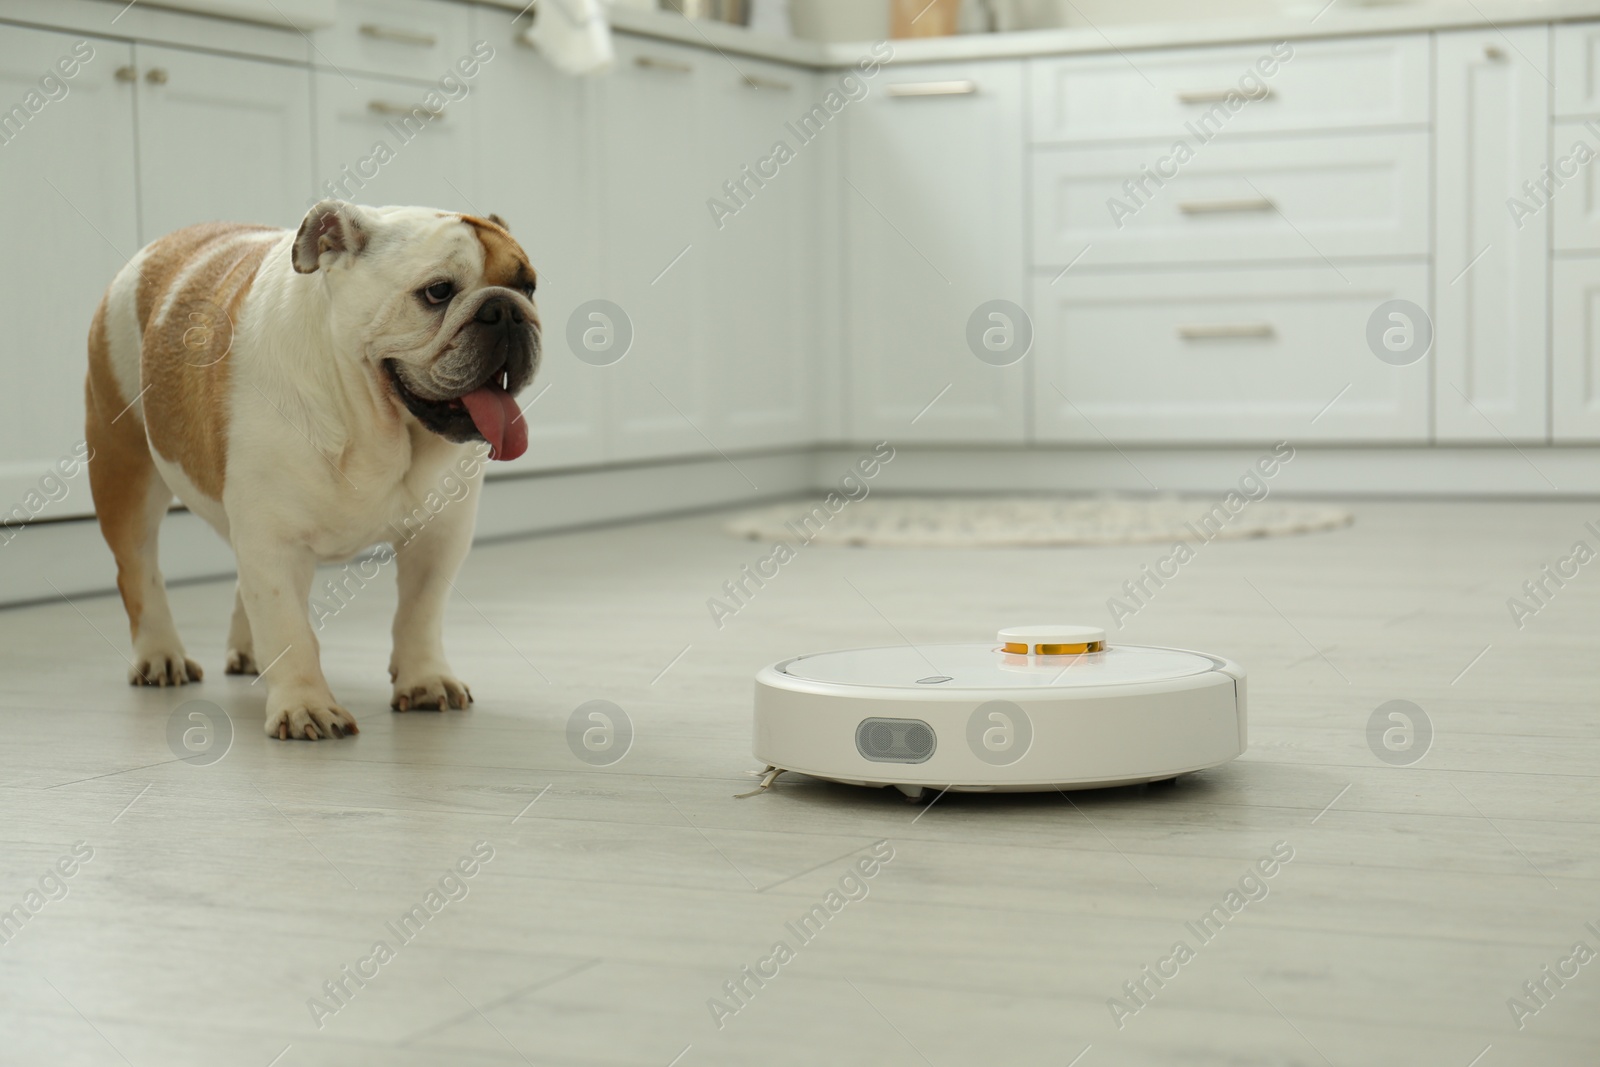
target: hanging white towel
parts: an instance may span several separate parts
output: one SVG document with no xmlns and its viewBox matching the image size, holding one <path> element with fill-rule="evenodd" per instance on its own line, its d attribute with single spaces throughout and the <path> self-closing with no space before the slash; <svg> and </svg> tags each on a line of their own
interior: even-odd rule
<svg viewBox="0 0 1600 1067">
<path fill-rule="evenodd" d="M 581 75 L 602 72 L 612 67 L 615 57 L 610 28 L 599 0 L 538 0 L 534 22 L 525 38 L 543 53 L 556 68 L 570 74 Z"/>
</svg>

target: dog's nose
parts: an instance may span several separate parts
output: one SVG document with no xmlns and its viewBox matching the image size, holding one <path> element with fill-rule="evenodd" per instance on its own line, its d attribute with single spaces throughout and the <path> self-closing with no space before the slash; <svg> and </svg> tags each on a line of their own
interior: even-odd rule
<svg viewBox="0 0 1600 1067">
<path fill-rule="evenodd" d="M 521 308 L 509 297 L 495 296 L 483 302 L 475 316 L 475 321 L 489 325 L 500 325 L 508 321 L 519 326 L 525 323 L 526 318 Z"/>
</svg>

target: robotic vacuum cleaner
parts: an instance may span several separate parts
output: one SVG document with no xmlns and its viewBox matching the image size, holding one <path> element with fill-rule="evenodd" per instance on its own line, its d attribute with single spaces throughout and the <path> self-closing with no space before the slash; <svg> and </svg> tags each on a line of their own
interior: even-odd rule
<svg viewBox="0 0 1600 1067">
<path fill-rule="evenodd" d="M 1171 648 L 1107 645 L 1104 630 L 1078 626 L 1027 626 L 1001 630 L 995 643 L 904 646 L 833 651 L 781 660 L 756 675 L 754 755 L 769 767 L 764 786 L 784 770 L 859 786 L 894 786 L 914 800 L 926 790 L 984 792 L 1098 788 L 1161 781 L 1228 762 L 1246 751 L 1246 675 L 1238 665 L 1213 655 Z"/>
</svg>

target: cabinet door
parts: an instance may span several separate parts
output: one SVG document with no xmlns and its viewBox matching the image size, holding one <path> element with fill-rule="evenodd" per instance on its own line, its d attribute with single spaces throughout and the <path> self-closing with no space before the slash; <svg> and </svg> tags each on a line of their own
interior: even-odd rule
<svg viewBox="0 0 1600 1067">
<path fill-rule="evenodd" d="M 251 222 L 290 228 L 298 225 L 312 196 L 310 74 L 306 68 L 138 44 L 136 51 L 139 80 L 139 160 L 142 239 L 147 242 L 183 226 L 210 221 Z"/>
<path fill-rule="evenodd" d="M 741 449 L 808 443 L 814 436 L 811 378 L 819 362 L 811 314 L 818 286 L 813 235 L 818 214 L 822 157 L 802 150 L 786 163 L 774 149 L 785 125 L 810 100 L 811 77 L 803 71 L 741 59 L 736 70 L 728 66 L 709 68 L 706 101 L 708 158 L 724 181 L 705 192 L 707 218 L 717 220 L 706 242 L 705 347 L 711 361 L 712 401 L 708 434 L 720 448 Z"/>
<path fill-rule="evenodd" d="M 51 470 L 60 459 L 73 456 L 83 439 L 87 332 L 96 305 L 113 276 L 138 249 L 134 129 L 134 85 L 118 78 L 118 70 L 131 71 L 132 49 L 124 43 L 10 27 L 0 34 L 0 100 L 13 109 L 0 117 L 0 187 L 6 194 L 0 217 L 0 293 L 6 333 L 5 356 L 0 361 L 0 511 L 28 501 L 27 512 L 42 519 L 93 513 L 86 474 L 61 482 Z M 60 76 L 76 62 L 72 78 Z"/>
<path fill-rule="evenodd" d="M 476 195 L 472 164 L 474 115 L 478 102 L 470 92 L 458 101 L 424 106 L 432 90 L 429 86 L 395 80 L 319 70 L 314 74 L 317 105 L 316 142 L 317 196 L 343 199 L 372 206 L 423 206 L 467 211 Z M 493 61 L 478 76 L 487 77 Z"/>
<path fill-rule="evenodd" d="M 1018 328 L 1018 323 L 992 325 L 979 306 L 997 298 L 1026 305 L 1023 244 L 1023 151 L 1021 63 L 935 64 L 879 72 L 866 99 L 850 104 L 842 114 L 846 137 L 844 179 L 846 351 L 844 382 L 848 435 L 859 440 L 1022 443 L 1025 439 L 1024 399 L 1029 357 L 1003 367 L 980 359 L 968 341 L 969 320 L 979 315 L 979 330 Z"/>
<path fill-rule="evenodd" d="M 1438 36 L 1436 236 L 1436 432 L 1438 441 L 1547 440 L 1549 219 L 1540 213 L 1515 214 L 1509 207 L 1527 197 L 1522 184 L 1538 178 L 1549 154 L 1549 84 L 1533 62 L 1543 62 L 1548 52 L 1548 28 L 1526 27 L 1506 31 L 1444 33 Z"/>
<path fill-rule="evenodd" d="M 1244 270 L 1221 267 L 1183 271 L 1070 273 L 1054 284 L 1046 274 L 1036 277 L 1038 372 L 1036 394 L 1039 439 L 1090 444 L 1307 441 L 1423 442 L 1427 439 L 1429 367 L 1425 359 L 1397 367 L 1378 359 L 1368 344 L 1368 324 L 1375 309 L 1395 298 L 1426 306 L 1427 266 L 1344 266 Z"/>
<path fill-rule="evenodd" d="M 1553 269 L 1553 437 L 1556 444 L 1600 443 L 1600 259 L 1592 258 L 1557 259 Z"/>
<path fill-rule="evenodd" d="M 533 469 L 594 464 L 604 460 L 604 387 L 610 368 L 581 361 L 568 342 L 568 325 L 582 304 L 597 297 L 595 230 L 598 207 L 592 192 L 594 169 L 592 156 L 593 103 L 588 82 L 559 74 L 535 50 L 515 42 L 511 20 L 485 8 L 475 12 L 477 33 L 495 48 L 495 58 L 485 66 L 474 92 L 474 121 L 478 127 L 478 180 L 472 208 L 501 216 L 527 252 L 538 275 L 537 301 L 542 327 L 542 361 L 534 383 L 522 399 L 526 403 L 538 398 L 527 410 L 529 450 L 511 464 L 496 464 L 492 470 Z"/>
<path fill-rule="evenodd" d="M 705 337 L 700 314 L 709 242 L 717 236 L 705 205 L 718 186 L 701 150 L 703 113 L 701 89 L 707 65 L 725 63 L 712 53 L 655 42 L 619 39 L 617 66 L 598 86 L 600 108 L 601 297 L 620 306 L 632 324 L 632 349 L 609 369 L 613 458 L 630 459 L 711 452 L 725 447 L 712 436 L 709 364 L 704 352 Z"/>
</svg>

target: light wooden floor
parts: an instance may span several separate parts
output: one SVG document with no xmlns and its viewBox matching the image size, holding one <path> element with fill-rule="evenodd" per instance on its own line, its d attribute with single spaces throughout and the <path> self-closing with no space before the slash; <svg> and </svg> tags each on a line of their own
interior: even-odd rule
<svg viewBox="0 0 1600 1067">
<path fill-rule="evenodd" d="M 174 610 L 207 681 L 186 691 L 131 690 L 123 684 L 125 624 L 113 598 L 0 612 L 6 667 L 0 694 L 0 910 L 18 902 L 80 840 L 94 855 L 0 950 L 0 1064 L 244 1065 L 918 1065 L 1307 1064 L 1488 1066 L 1600 1063 L 1600 960 L 1587 964 L 1517 1029 L 1506 1001 L 1600 928 L 1600 561 L 1591 564 L 1518 632 L 1504 604 L 1540 566 L 1566 554 L 1600 504 L 1357 502 L 1353 528 L 1304 538 L 1209 545 L 1115 640 L 1195 646 L 1235 658 L 1251 672 L 1251 749 L 1241 761 L 1164 789 L 1018 797 L 950 796 L 921 809 L 892 794 L 790 779 L 748 800 L 750 678 L 762 664 L 799 651 L 898 641 L 890 622 L 914 641 L 986 640 L 1000 624 L 1045 620 L 1104 622 L 1106 598 L 1160 550 L 874 551 L 810 547 L 719 632 L 704 605 L 761 547 L 720 537 L 714 515 L 488 546 L 473 555 L 450 610 L 449 649 L 479 701 L 470 712 L 393 714 L 387 710 L 388 585 L 365 590 L 322 635 L 328 675 L 363 727 L 359 739 L 317 744 L 269 742 L 260 731 L 261 688 L 220 672 L 231 585 L 179 588 Z M 771 948 L 877 839 L 892 843 L 894 860 L 720 1030 L 706 1003 Z M 495 856 L 341 1011 L 315 1026 L 306 1000 L 358 958 L 480 840 Z M 611 699 L 632 715 L 637 741 L 617 765 L 592 769 L 567 749 L 569 713 L 589 699 Z M 165 733 L 173 708 L 195 698 L 222 705 L 238 726 L 230 753 L 210 767 L 176 761 Z M 1391 698 L 1417 702 L 1437 732 L 1430 753 L 1411 768 L 1380 763 L 1365 739 L 1369 714 Z M 1209 945 L 1186 929 L 1281 840 L 1295 857 Z M 1106 1002 L 1181 939 L 1197 953 L 1120 1031 Z"/>
</svg>

